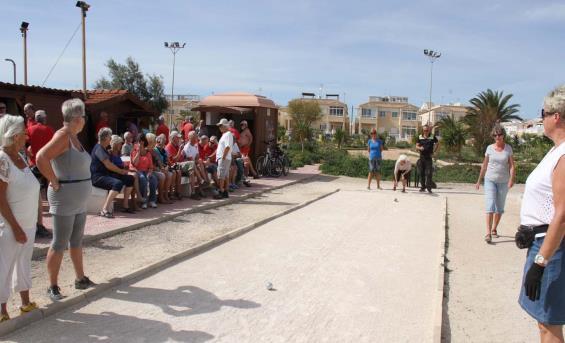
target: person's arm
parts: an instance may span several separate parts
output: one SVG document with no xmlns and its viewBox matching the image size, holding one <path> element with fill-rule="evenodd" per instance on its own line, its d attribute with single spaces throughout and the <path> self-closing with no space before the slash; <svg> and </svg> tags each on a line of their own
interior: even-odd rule
<svg viewBox="0 0 565 343">
<path fill-rule="evenodd" d="M 7 199 L 7 194 L 9 169 L 2 169 L 0 172 L 3 175 L 0 175 L 0 213 L 5 221 L 8 223 L 14 235 L 15 240 L 19 243 L 23 244 L 27 242 L 27 237 L 25 233 L 17 221 L 12 211 Z M 7 161 L 4 163 L 8 163 Z"/>
<path fill-rule="evenodd" d="M 515 180 L 515 162 L 513 158 L 513 155 L 510 155 L 509 159 L 510 171 L 510 178 L 508 184 L 508 188 L 512 188 L 514 184 Z"/>
<path fill-rule="evenodd" d="M 486 172 L 489 160 L 489 159 L 488 155 L 485 155 L 481 168 L 480 172 L 476 185 L 475 184 L 477 190 L 478 189 L 480 188 L 481 179 L 482 180 Z"/>
<path fill-rule="evenodd" d="M 36 164 L 41 173 L 49 182 L 54 191 L 58 191 L 60 187 L 58 180 L 52 168 L 50 161 L 65 152 L 69 148 L 69 139 L 66 133 L 59 130 L 50 141 L 37 153 Z"/>
<path fill-rule="evenodd" d="M 399 167 L 399 163 L 398 159 L 395 163 L 393 175 L 394 181 L 396 183 L 398 182 L 397 175 L 397 174 Z"/>
<path fill-rule="evenodd" d="M 439 140 L 434 135 L 434 140 L 435 144 L 434 145 L 433 154 L 435 155 L 438 150 L 439 150 L 440 144 Z"/>
<path fill-rule="evenodd" d="M 382 157 L 383 146 L 384 148 L 384 142 L 381 140 L 380 144 L 379 144 L 381 155 Z"/>
<path fill-rule="evenodd" d="M 230 146 L 226 146 L 224 149 L 222 157 L 222 159 L 225 159 L 226 157 L 230 151 L 231 150 Z"/>
<path fill-rule="evenodd" d="M 141 153 L 140 152 L 141 147 L 140 149 L 131 152 L 131 164 L 135 167 L 137 167 Z"/>
<path fill-rule="evenodd" d="M 408 160 L 406 160 L 405 165 L 407 165 L 406 170 L 402 173 L 402 177 L 405 177 L 408 172 L 410 172 L 411 168 L 411 162 Z"/>
</svg>

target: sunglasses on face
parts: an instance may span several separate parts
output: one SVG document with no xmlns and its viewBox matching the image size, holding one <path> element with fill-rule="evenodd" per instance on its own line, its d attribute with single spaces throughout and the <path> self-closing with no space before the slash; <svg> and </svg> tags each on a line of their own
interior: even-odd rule
<svg viewBox="0 0 565 343">
<path fill-rule="evenodd" d="M 494 138 L 498 137 L 502 137 L 505 135 L 498 133 L 500 134 L 494 134 L 493 136 Z"/>
<path fill-rule="evenodd" d="M 541 119 L 543 120 L 545 117 L 553 115 L 559 112 L 546 112 L 542 107 L 541 112 Z"/>
</svg>

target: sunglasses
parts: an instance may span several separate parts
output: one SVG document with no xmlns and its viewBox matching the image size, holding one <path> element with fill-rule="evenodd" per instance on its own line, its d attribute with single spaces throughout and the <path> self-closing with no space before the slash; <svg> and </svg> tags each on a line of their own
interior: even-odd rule
<svg viewBox="0 0 565 343">
<path fill-rule="evenodd" d="M 545 117 L 553 115 L 559 112 L 545 112 L 545 111 L 542 107 L 541 112 L 541 119 L 543 120 Z"/>
<path fill-rule="evenodd" d="M 493 134 L 493 137 L 496 138 L 497 137 L 501 137 L 505 135 L 503 134 Z"/>
</svg>

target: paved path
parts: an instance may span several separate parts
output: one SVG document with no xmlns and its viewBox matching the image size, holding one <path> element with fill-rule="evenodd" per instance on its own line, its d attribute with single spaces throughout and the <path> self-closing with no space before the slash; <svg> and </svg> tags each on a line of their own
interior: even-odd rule
<svg viewBox="0 0 565 343">
<path fill-rule="evenodd" d="M 434 290 L 437 286 L 437 272 L 438 242 L 442 234 L 443 198 L 426 196 L 426 206 L 421 206 L 423 195 L 345 190 L 265 225 L 241 237 L 130 285 L 105 293 L 103 297 L 87 305 L 62 312 L 24 329 L 7 338 L 7 342 L 205 342 L 423 342 L 430 341 L 433 334 Z M 268 291 L 265 286 L 266 281 L 272 282 L 276 290 Z M 421 220 L 414 226 L 412 214 Z"/>
</svg>

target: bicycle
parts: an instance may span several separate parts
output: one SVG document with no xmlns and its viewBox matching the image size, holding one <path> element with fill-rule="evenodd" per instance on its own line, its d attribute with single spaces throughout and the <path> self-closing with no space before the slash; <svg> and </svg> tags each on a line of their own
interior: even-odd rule
<svg viewBox="0 0 565 343">
<path fill-rule="evenodd" d="M 258 157 L 256 163 L 256 167 L 257 173 L 261 176 L 268 176 L 279 177 L 282 175 L 288 175 L 290 168 L 290 161 L 286 155 L 283 150 L 281 150 L 278 144 L 274 140 L 269 142 L 265 142 L 268 146 L 266 154 Z"/>
</svg>

